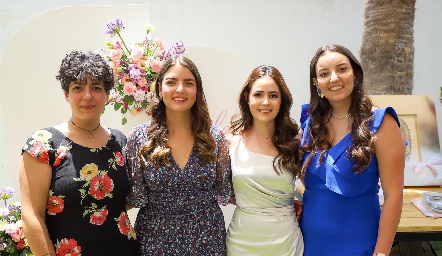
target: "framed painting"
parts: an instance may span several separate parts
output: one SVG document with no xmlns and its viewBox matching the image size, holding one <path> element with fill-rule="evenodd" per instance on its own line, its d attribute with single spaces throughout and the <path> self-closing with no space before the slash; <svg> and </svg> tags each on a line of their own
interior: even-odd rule
<svg viewBox="0 0 442 256">
<path fill-rule="evenodd" d="M 440 149 L 437 122 L 434 103 L 434 99 L 432 95 L 369 95 L 375 105 L 381 108 L 389 106 L 393 107 L 398 115 L 402 132 L 407 142 L 405 159 L 404 182 L 404 186 L 434 186 L 440 184 L 439 180 L 442 179 L 442 158 Z"/>
</svg>

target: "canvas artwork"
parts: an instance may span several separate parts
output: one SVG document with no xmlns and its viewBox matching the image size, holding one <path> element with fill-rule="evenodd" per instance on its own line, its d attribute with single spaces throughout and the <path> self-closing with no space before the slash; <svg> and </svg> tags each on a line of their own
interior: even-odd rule
<svg viewBox="0 0 442 256">
<path fill-rule="evenodd" d="M 398 115 L 402 132 L 407 142 L 405 160 L 406 160 L 404 173 L 405 175 L 404 186 L 431 186 L 440 185 L 439 180 L 442 179 L 442 157 L 440 149 L 436 115 L 434 104 L 434 99 L 432 95 L 370 95 L 371 98 L 376 106 L 381 107 L 391 106 L 395 109 Z"/>
</svg>

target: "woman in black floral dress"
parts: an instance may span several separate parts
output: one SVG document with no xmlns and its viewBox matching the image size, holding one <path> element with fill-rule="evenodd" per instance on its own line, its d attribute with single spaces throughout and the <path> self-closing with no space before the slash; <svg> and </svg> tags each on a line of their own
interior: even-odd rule
<svg viewBox="0 0 442 256">
<path fill-rule="evenodd" d="M 226 255 L 225 240 L 226 232 L 223 214 L 218 204 L 229 204 L 231 196 L 231 171 L 226 140 L 223 133 L 219 127 L 212 125 L 204 95 L 201 78 L 196 67 L 192 61 L 185 57 L 178 55 L 166 61 L 160 71 L 155 87 L 156 94 L 159 99 L 152 107 L 152 121 L 133 127 L 128 139 L 128 166 L 132 188 L 127 203 L 140 209 L 136 220 L 135 227 L 141 246 L 141 255 L 177 255 L 181 256 Z"/>
<path fill-rule="evenodd" d="M 35 131 L 29 138 L 23 148 L 19 171 L 24 231 L 34 255 L 72 255 L 94 256 L 101 255 L 138 255 L 138 243 L 127 215 L 125 201 L 129 188 L 128 178 L 125 160 L 126 138 L 120 131 L 100 126 L 100 117 L 111 89 L 114 85 L 112 71 L 101 56 L 90 52 L 86 53 L 73 51 L 63 59 L 57 78 L 61 83 L 66 101 L 70 104 L 72 115 L 68 121 L 56 126 Z"/>
</svg>

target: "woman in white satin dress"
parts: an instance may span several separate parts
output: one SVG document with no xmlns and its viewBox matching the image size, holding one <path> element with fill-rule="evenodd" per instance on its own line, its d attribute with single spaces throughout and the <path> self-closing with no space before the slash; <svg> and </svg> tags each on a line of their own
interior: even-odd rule
<svg viewBox="0 0 442 256">
<path fill-rule="evenodd" d="M 302 256 L 304 245 L 294 206 L 294 199 L 295 182 L 300 170 L 299 128 L 295 121 L 290 118 L 290 109 L 292 105 L 292 97 L 282 76 L 276 68 L 264 65 L 256 68 L 252 71 L 243 87 L 238 100 L 240 113 L 232 117 L 230 131 L 228 138 L 231 161 L 233 186 L 235 195 L 231 200 L 236 206 L 227 234 L 227 255 L 238 256 L 254 255 L 281 256 Z"/>
</svg>

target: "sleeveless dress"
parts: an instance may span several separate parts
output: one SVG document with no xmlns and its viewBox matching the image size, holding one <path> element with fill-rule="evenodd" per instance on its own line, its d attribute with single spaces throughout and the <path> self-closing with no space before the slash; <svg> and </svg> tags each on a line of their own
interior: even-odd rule
<svg viewBox="0 0 442 256">
<path fill-rule="evenodd" d="M 94 256 L 100 255 L 121 256 L 127 256 L 138 255 L 138 243 L 126 212 L 126 197 L 129 191 L 129 184 L 125 160 L 126 137 L 120 131 L 111 129 L 111 134 L 107 143 L 104 147 L 96 148 L 87 148 L 72 141 L 56 128 L 46 128 L 34 132 L 28 139 L 22 150 L 27 152 L 40 162 L 49 164 L 52 168 L 52 177 L 49 189 L 46 217 L 46 225 L 55 249 L 57 256 L 71 255 Z"/>
<path fill-rule="evenodd" d="M 303 240 L 294 209 L 294 198 L 295 180 L 292 174 L 287 171 L 278 169 L 282 173 L 278 175 L 273 168 L 273 161 L 274 157 L 249 151 L 241 140 L 238 141 L 236 151 L 230 154 L 231 159 L 233 186 L 237 205 L 227 232 L 227 254 L 233 256 L 247 256 L 251 255 L 274 256 L 303 256 Z"/>
<path fill-rule="evenodd" d="M 200 161 L 196 154 L 194 144 L 184 169 L 181 169 L 170 154 L 167 158 L 172 165 L 155 168 L 148 161 L 146 168 L 141 168 L 137 159 L 139 150 L 147 141 L 147 135 L 151 122 L 146 122 L 135 127 L 131 130 L 128 140 L 128 163 L 132 185 L 132 189 L 128 197 L 128 204 L 140 208 L 135 223 L 135 229 L 141 245 L 141 254 L 151 256 L 155 255 L 174 256 L 207 256 L 226 255 L 225 239 L 226 232 L 223 214 L 219 204 L 229 204 L 231 196 L 231 176 L 230 159 L 228 154 L 227 143 L 221 129 L 216 126 L 212 126 L 211 131 L 216 143 L 215 153 L 217 157 L 216 161 L 212 163 Z"/>
<path fill-rule="evenodd" d="M 338 143 L 326 152 L 324 163 L 318 166 L 319 158 L 319 153 L 313 158 L 307 170 L 304 182 L 305 188 L 303 199 L 303 210 L 300 224 L 304 239 L 305 249 L 304 256 L 319 256 L 326 255 L 333 256 L 337 255 L 342 256 L 352 255 L 359 256 L 369 256 L 373 254 L 377 238 L 380 214 L 381 212 L 378 195 L 378 186 L 379 176 L 377 159 L 375 155 L 367 168 L 363 170 L 361 174 L 356 174 L 351 170 L 355 160 L 349 160 L 346 150 L 352 144 L 351 131 Z M 399 119 L 392 107 L 373 110 L 374 117 L 369 128 L 373 133 L 377 132 L 387 112 L 393 116 L 399 125 Z M 304 128 L 303 138 L 301 144 L 305 145 L 309 138 L 309 128 L 310 118 L 307 118 Z M 310 153 L 304 153 L 304 161 Z"/>
</svg>

